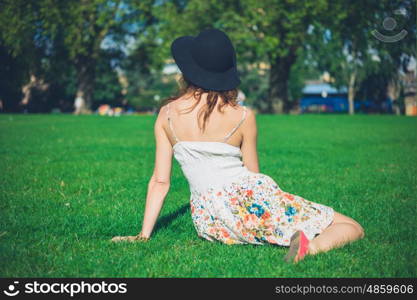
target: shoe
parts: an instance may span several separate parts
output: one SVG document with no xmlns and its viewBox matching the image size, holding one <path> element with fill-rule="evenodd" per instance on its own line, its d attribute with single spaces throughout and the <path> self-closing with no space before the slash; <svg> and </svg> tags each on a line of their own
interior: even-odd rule
<svg viewBox="0 0 417 300">
<path fill-rule="evenodd" d="M 290 244 L 290 248 L 287 254 L 284 258 L 284 260 L 288 263 L 292 262 L 296 263 L 301 260 L 305 257 L 308 251 L 309 247 L 309 242 L 310 242 L 306 236 L 303 231 L 300 230 L 293 234 L 291 238 Z"/>
</svg>

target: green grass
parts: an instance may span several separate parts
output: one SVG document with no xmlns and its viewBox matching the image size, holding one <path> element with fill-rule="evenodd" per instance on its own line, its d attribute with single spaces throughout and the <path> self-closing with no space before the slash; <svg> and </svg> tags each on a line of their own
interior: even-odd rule
<svg viewBox="0 0 417 300">
<path fill-rule="evenodd" d="M 142 220 L 148 180 L 152 172 L 154 155 L 153 116 L 111 118 L 95 116 L 45 115 L 0 115 L 0 176 L 1 180 L 0 207 L 0 276 L 5 277 L 297 277 L 416 277 L 417 264 L 416 215 L 417 122 L 415 118 L 388 116 L 305 115 L 301 116 L 258 116 L 260 171 L 272 177 L 283 190 L 332 207 L 336 210 L 355 219 L 363 225 L 366 235 L 364 239 L 341 248 L 320 255 L 308 257 L 298 265 L 286 265 L 282 260 L 288 248 L 271 245 L 227 245 L 201 240 L 196 234 L 190 215 L 188 185 L 175 160 L 170 189 L 150 243 L 114 244 L 108 242 L 113 235 L 133 235 L 139 231 Z"/>
</svg>

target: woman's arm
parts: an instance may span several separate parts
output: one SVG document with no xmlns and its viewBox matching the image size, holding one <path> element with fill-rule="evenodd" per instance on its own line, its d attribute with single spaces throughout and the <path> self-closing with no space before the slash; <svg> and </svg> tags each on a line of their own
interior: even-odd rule
<svg viewBox="0 0 417 300">
<path fill-rule="evenodd" d="M 166 196 L 170 187 L 170 181 L 172 161 L 172 155 L 173 153 L 171 144 L 164 130 L 164 124 L 166 121 L 166 107 L 161 107 L 158 117 L 155 123 L 154 130 L 156 144 L 155 161 L 153 174 L 148 184 L 148 188 L 145 209 L 141 233 L 141 236 L 146 237 L 150 237 Z"/>
<path fill-rule="evenodd" d="M 257 173 L 259 172 L 259 167 L 257 149 L 257 131 L 256 118 L 255 114 L 252 109 L 247 108 L 247 113 L 246 120 L 242 123 L 241 130 L 243 134 L 243 139 L 241 147 L 242 155 L 242 159 L 245 166 L 251 171 Z"/>
<path fill-rule="evenodd" d="M 172 161 L 172 147 L 164 129 L 164 122 L 166 122 L 166 107 L 161 108 L 154 126 L 154 131 L 156 144 L 155 161 L 154 170 L 148 184 L 145 209 L 141 232 L 135 236 L 118 236 L 113 238 L 112 241 L 133 241 L 140 240 L 141 237 L 146 238 L 150 237 L 162 207 L 170 186 L 170 180 Z"/>
</svg>

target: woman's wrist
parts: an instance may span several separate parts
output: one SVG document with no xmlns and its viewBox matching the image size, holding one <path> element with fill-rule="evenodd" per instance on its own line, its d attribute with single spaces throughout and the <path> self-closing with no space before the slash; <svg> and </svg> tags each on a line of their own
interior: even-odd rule
<svg viewBox="0 0 417 300">
<path fill-rule="evenodd" d="M 139 238 L 142 238 L 147 240 L 150 239 L 150 234 L 145 234 L 142 232 L 141 231 L 138 235 Z"/>
</svg>

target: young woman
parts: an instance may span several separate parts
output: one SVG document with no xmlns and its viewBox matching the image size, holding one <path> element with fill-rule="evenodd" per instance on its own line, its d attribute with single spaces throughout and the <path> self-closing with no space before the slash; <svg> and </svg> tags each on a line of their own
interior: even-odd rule
<svg viewBox="0 0 417 300">
<path fill-rule="evenodd" d="M 214 28 L 202 32 L 196 37 L 188 36 L 180 37 L 173 42 L 171 49 L 174 58 L 183 75 L 183 85 L 179 96 L 169 99 L 167 104 L 161 107 L 154 129 L 156 141 L 156 157 L 154 171 L 149 183 L 144 218 L 141 232 L 135 236 L 116 236 L 111 241 L 147 241 L 150 237 L 154 226 L 170 186 L 172 155 L 177 159 L 189 184 L 191 193 L 190 204 L 193 223 L 199 237 L 212 241 L 218 241 L 228 244 L 272 244 L 290 247 L 285 259 L 289 262 L 297 262 L 306 256 L 326 251 L 364 237 L 364 230 L 356 221 L 335 211 L 331 207 L 316 203 L 283 191 L 272 178 L 259 172 L 257 149 L 257 129 L 255 115 L 251 109 L 237 104 L 237 87 L 240 82 L 236 69 L 236 57 L 233 45 L 225 33 Z"/>
</svg>

